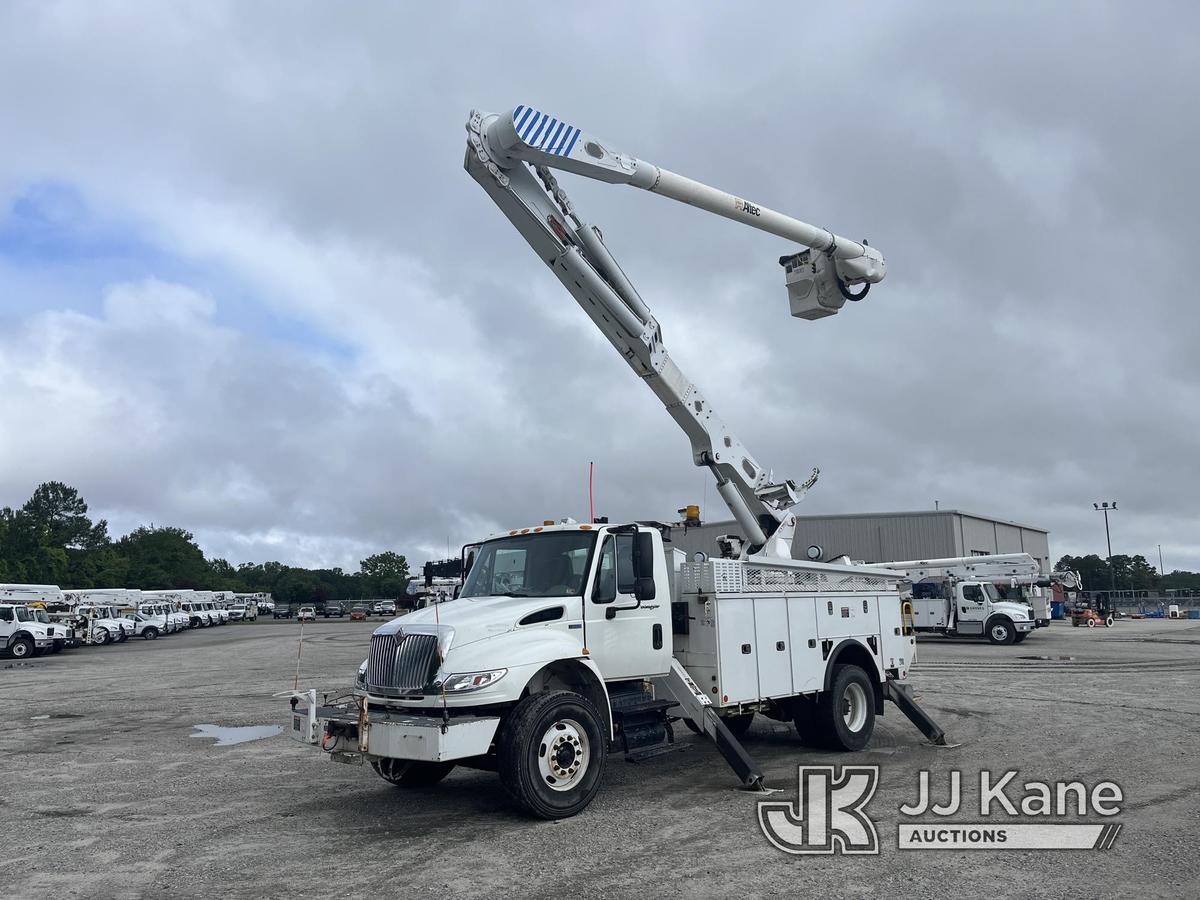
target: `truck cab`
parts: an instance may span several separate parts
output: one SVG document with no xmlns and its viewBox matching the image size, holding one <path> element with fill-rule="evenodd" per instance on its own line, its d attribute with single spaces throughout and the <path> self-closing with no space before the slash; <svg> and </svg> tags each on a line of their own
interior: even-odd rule
<svg viewBox="0 0 1200 900">
<path fill-rule="evenodd" d="M 129 626 L 114 618 L 107 607 L 86 604 L 75 607 L 75 612 L 85 634 L 86 641 L 91 644 L 104 644 L 126 640 L 132 630 L 126 631 Z"/>
<path fill-rule="evenodd" d="M 24 659 L 41 655 L 54 647 L 54 638 L 48 626 L 41 623 L 30 609 L 23 605 L 0 603 L 0 648 L 13 658 Z"/>
<path fill-rule="evenodd" d="M 990 582 L 949 579 L 929 579 L 913 583 L 911 601 L 914 626 L 920 632 L 933 632 L 950 635 L 985 638 L 995 644 L 1020 643 L 1037 627 L 1028 606 L 1020 602 L 1002 600 L 996 586 Z"/>
<path fill-rule="evenodd" d="M 68 623 L 53 620 L 45 608 L 38 607 L 29 607 L 29 611 L 34 617 L 36 621 L 46 627 L 53 641 L 52 652 L 59 652 L 63 649 L 79 646 L 73 626 Z"/>
</svg>

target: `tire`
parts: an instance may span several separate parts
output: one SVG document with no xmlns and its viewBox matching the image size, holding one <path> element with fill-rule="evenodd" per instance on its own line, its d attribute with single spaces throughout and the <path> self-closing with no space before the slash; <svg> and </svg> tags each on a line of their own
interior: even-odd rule
<svg viewBox="0 0 1200 900">
<path fill-rule="evenodd" d="M 834 665 L 830 688 L 818 696 L 814 707 L 813 724 L 817 733 L 814 739 L 827 749 L 850 752 L 860 751 L 867 746 L 873 733 L 875 717 L 875 699 L 874 688 L 866 672 L 854 664 Z"/>
<path fill-rule="evenodd" d="M 438 783 L 454 769 L 456 764 L 452 762 L 433 762 L 415 761 L 387 758 L 371 759 L 371 766 L 380 777 L 398 787 L 409 788 L 430 787 Z"/>
<path fill-rule="evenodd" d="M 1108 616 L 1105 620 L 1105 628 L 1109 628 L 1113 627 L 1114 623 L 1114 619 L 1112 616 Z"/>
<path fill-rule="evenodd" d="M 99 627 L 93 630 L 93 636 L 94 642 L 98 645 L 104 645 L 110 643 L 112 639 L 111 635 L 107 629 L 102 627 Z"/>
<path fill-rule="evenodd" d="M 128 636 L 123 629 L 119 628 L 118 631 L 116 641 L 119 642 L 125 642 L 128 638 Z"/>
<path fill-rule="evenodd" d="M 801 742 L 807 746 L 818 747 L 822 745 L 819 738 L 820 728 L 816 719 L 816 700 L 810 696 L 801 696 L 794 699 L 792 718 Z"/>
<path fill-rule="evenodd" d="M 1014 638 L 1014 644 L 1020 644 L 1028 637 L 1028 633 L 1017 633 Z"/>
<path fill-rule="evenodd" d="M 14 639 L 9 645 L 8 651 L 14 659 L 23 659 L 32 658 L 35 654 L 36 648 L 32 639 L 27 636 L 23 635 Z"/>
<path fill-rule="evenodd" d="M 545 819 L 562 819 L 578 814 L 591 802 L 600 786 L 607 758 L 608 736 L 600 727 L 600 717 L 591 703 L 579 694 L 562 689 L 533 694 L 520 701 L 504 721 L 498 743 L 498 769 L 502 785 L 517 804 L 532 815 Z"/>
<path fill-rule="evenodd" d="M 755 714 L 752 712 L 731 716 L 722 718 L 722 720 L 726 727 L 734 737 L 740 740 L 746 735 L 754 719 Z"/>
<path fill-rule="evenodd" d="M 147 627 L 143 632 L 142 636 L 144 640 L 156 640 L 159 635 L 158 629 L 151 627 Z"/>
<path fill-rule="evenodd" d="M 1010 645 L 1014 643 L 1016 636 L 1016 631 L 1011 621 L 1003 617 L 997 617 L 987 623 L 986 631 L 989 642 L 998 645 Z"/>
<path fill-rule="evenodd" d="M 1088 628 L 1094 628 L 1096 624 L 1094 619 L 1088 618 L 1086 625 Z"/>
</svg>

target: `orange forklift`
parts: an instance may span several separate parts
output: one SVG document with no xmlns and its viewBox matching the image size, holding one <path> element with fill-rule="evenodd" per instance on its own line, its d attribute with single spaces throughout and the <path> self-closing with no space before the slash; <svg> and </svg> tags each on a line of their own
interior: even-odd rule
<svg viewBox="0 0 1200 900">
<path fill-rule="evenodd" d="M 1070 616 L 1073 627 L 1083 626 L 1091 628 L 1101 625 L 1105 627 L 1112 627 L 1114 623 L 1114 612 L 1107 594 L 1101 592 L 1097 592 L 1086 596 L 1080 594 L 1073 603 L 1070 610 Z"/>
</svg>

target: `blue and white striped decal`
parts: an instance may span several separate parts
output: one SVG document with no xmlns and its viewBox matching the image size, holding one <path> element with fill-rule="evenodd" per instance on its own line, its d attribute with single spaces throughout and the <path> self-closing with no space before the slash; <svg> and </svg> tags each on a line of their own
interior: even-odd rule
<svg viewBox="0 0 1200 900">
<path fill-rule="evenodd" d="M 515 108 L 512 115 L 514 128 L 518 137 L 531 148 L 538 149 L 552 155 L 568 156 L 580 134 L 580 129 L 575 128 L 556 118 L 523 105 Z"/>
</svg>

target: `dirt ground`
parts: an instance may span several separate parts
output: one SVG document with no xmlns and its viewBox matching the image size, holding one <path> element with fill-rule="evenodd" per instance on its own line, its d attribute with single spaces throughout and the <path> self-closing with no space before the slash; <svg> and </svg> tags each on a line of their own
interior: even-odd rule
<svg viewBox="0 0 1200 900">
<path fill-rule="evenodd" d="M 123 645 L 82 649 L 20 663 L 0 658 L 0 867 L 7 897 L 286 896 L 714 896 L 818 893 L 824 897 L 1200 897 L 1200 770 L 1200 623 L 1144 620 L 1091 631 L 1057 623 L 1014 648 L 942 639 L 922 640 L 912 680 L 919 698 L 958 747 L 934 748 L 890 705 L 868 751 L 847 758 L 800 747 L 791 728 L 764 719 L 755 723 L 745 743 L 781 799 L 796 799 L 798 765 L 850 762 L 881 767 L 880 786 L 869 807 L 883 845 L 877 856 L 795 856 L 772 848 L 758 828 L 755 795 L 737 790 L 735 778 L 710 744 L 677 726 L 679 751 L 635 765 L 611 756 L 605 788 L 584 814 L 556 824 L 530 820 L 512 809 L 494 774 L 458 769 L 433 790 L 405 791 L 383 782 L 368 768 L 340 765 L 282 734 L 227 747 L 193 735 L 196 725 L 239 726 L 283 724 L 288 704 L 270 695 L 293 686 L 299 626 L 293 621 L 235 625 Z M 1119 840 L 1108 851 L 899 851 L 896 844 L 899 805 L 915 800 L 921 769 L 942 795 L 951 769 L 961 770 L 968 800 L 961 821 L 977 821 L 978 773 L 1020 769 L 1019 781 L 1113 780 L 1124 789 Z M 366 650 L 372 623 L 340 621 L 307 624 L 299 674 L 302 686 L 347 687 Z"/>
</svg>

